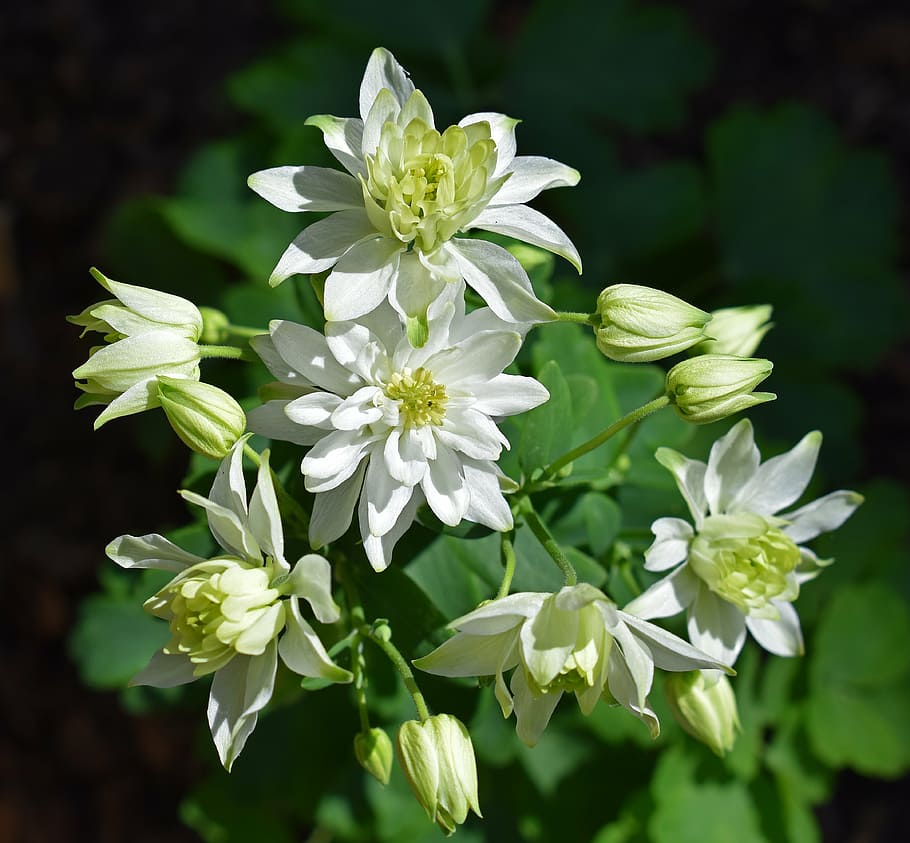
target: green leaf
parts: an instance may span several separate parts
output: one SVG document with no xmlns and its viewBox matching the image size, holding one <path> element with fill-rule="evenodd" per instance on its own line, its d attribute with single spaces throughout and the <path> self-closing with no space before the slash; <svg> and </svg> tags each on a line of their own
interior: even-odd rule
<svg viewBox="0 0 910 843">
<path fill-rule="evenodd" d="M 561 781 L 587 760 L 596 749 L 585 734 L 572 731 L 562 726 L 560 720 L 553 720 L 541 736 L 539 742 L 532 748 L 520 743 L 518 747 L 518 757 L 527 774 L 538 790 L 545 797 L 552 796 Z M 573 702 L 570 695 L 565 695 L 563 702 L 568 705 Z"/>
<path fill-rule="evenodd" d="M 518 447 L 519 461 L 526 474 L 531 474 L 534 470 L 545 466 L 563 450 L 567 435 L 572 429 L 572 407 L 569 387 L 558 364 L 554 361 L 549 361 L 541 367 L 537 373 L 537 378 L 550 392 L 550 400 L 526 414 Z"/>
</svg>

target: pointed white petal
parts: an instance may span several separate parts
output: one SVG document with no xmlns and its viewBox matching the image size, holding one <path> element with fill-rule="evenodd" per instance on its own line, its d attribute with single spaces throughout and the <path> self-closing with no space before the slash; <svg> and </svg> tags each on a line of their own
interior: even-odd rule
<svg viewBox="0 0 910 843">
<path fill-rule="evenodd" d="M 326 434 L 325 430 L 305 427 L 291 420 L 286 413 L 286 409 L 290 402 L 286 400 L 272 400 L 247 412 L 247 419 L 248 429 L 259 435 L 274 441 L 284 441 L 307 447 L 313 445 Z"/>
<path fill-rule="evenodd" d="M 686 609 L 694 600 L 698 584 L 698 580 L 687 565 L 683 565 L 671 574 L 655 582 L 644 592 L 629 603 L 622 611 L 647 619 L 673 616 Z"/>
<path fill-rule="evenodd" d="M 306 479 L 305 484 L 308 491 L 320 493 L 336 487 L 353 475 L 371 444 L 377 437 L 368 438 L 355 431 L 336 431 L 331 433 L 317 443 L 303 459 L 301 469 Z"/>
<path fill-rule="evenodd" d="M 375 154 L 379 143 L 383 126 L 388 122 L 395 122 L 400 110 L 400 104 L 388 89 L 385 88 L 379 91 L 371 106 L 368 114 L 364 116 L 364 126 L 362 146 L 362 151 L 364 156 Z"/>
<path fill-rule="evenodd" d="M 490 676 L 514 666 L 517 662 L 517 651 L 515 647 L 518 634 L 517 628 L 495 635 L 473 635 L 465 633 L 458 633 L 426 656 L 413 661 L 414 665 L 423 671 L 437 675 L 451 677 Z"/>
<path fill-rule="evenodd" d="M 799 618 L 795 609 L 791 603 L 782 601 L 771 601 L 780 613 L 780 618 L 775 620 L 764 618 L 746 617 L 746 624 L 749 631 L 761 647 L 776 655 L 787 657 L 804 655 L 804 645 Z"/>
<path fill-rule="evenodd" d="M 513 696 L 513 705 L 516 716 L 516 733 L 525 744 L 532 747 L 536 744 L 547 725 L 562 695 L 562 692 L 534 696 L 528 685 L 523 671 L 520 666 L 512 675 L 510 686 Z"/>
<path fill-rule="evenodd" d="M 340 609 L 333 599 L 331 585 L 331 567 L 327 559 L 317 554 L 307 554 L 299 559 L 290 573 L 287 584 L 295 597 L 307 600 L 318 620 L 323 623 L 334 623 L 340 618 Z"/>
<path fill-rule="evenodd" d="M 498 177 L 508 169 L 514 158 L 517 146 L 515 135 L 515 129 L 520 121 L 500 113 L 490 112 L 481 112 L 468 115 L 459 121 L 459 126 L 464 127 L 481 122 L 489 123 L 492 138 L 496 145 L 497 151 L 497 163 L 492 178 Z"/>
<path fill-rule="evenodd" d="M 301 615 L 297 598 L 292 596 L 288 602 L 287 628 L 278 645 L 278 650 L 284 663 L 298 675 L 321 678 L 333 682 L 346 683 L 352 681 L 353 677 L 350 672 L 333 663 L 329 657 L 322 643 L 310 625 Z"/>
<path fill-rule="evenodd" d="M 359 182 L 349 174 L 333 169 L 314 166 L 282 166 L 256 172 L 249 176 L 248 184 L 251 189 L 276 207 L 289 212 L 311 211 L 326 212 L 363 207 L 363 195 Z"/>
<path fill-rule="evenodd" d="M 504 374 L 499 374 L 488 381 L 473 383 L 470 388 L 475 398 L 475 408 L 481 412 L 493 417 L 503 417 L 525 412 L 546 402 L 549 398 L 549 392 L 536 380 L 528 377 Z"/>
<path fill-rule="evenodd" d="M 549 684 L 562 670 L 568 657 L 575 645 L 578 631 L 579 615 L 574 609 L 562 609 L 553 598 L 544 601 L 538 613 L 521 627 L 519 637 L 519 646 L 522 664 L 538 686 L 543 687 Z"/>
<path fill-rule="evenodd" d="M 752 480 L 759 466 L 760 454 L 755 444 L 751 422 L 744 418 L 731 428 L 728 433 L 714 443 L 710 452 L 705 476 L 704 489 L 710 512 L 715 515 L 729 511 L 730 506 L 747 483 Z"/>
<path fill-rule="evenodd" d="M 645 723 L 648 728 L 652 738 L 656 738 L 660 731 L 659 719 L 646 702 L 640 705 L 638 688 L 618 648 L 614 648 L 610 653 L 608 671 L 608 689 L 617 702 Z"/>
<path fill-rule="evenodd" d="M 489 602 L 449 623 L 450 627 L 467 632 L 473 635 L 487 635 L 498 634 L 507 629 L 516 628 L 526 620 L 536 615 L 548 594 L 533 592 L 519 592 Z"/>
<path fill-rule="evenodd" d="M 366 465 L 363 461 L 351 477 L 334 488 L 316 495 L 309 527 L 309 540 L 312 547 L 319 548 L 341 537 L 348 529 L 352 520 L 354 507 L 361 492 Z"/>
<path fill-rule="evenodd" d="M 745 618 L 738 608 L 717 596 L 700 582 L 695 599 L 689 608 L 688 625 L 689 638 L 694 646 L 717 659 L 720 663 L 733 666 L 744 644 L 746 633 Z"/>
<path fill-rule="evenodd" d="M 489 331 L 468 338 L 430 358 L 425 364 L 437 381 L 447 385 L 461 381 L 476 382 L 486 382 L 500 374 L 514 359 L 523 342 L 519 333 L 510 331 L 497 332 Z"/>
<path fill-rule="evenodd" d="M 464 517 L 468 520 L 501 532 L 512 529 L 514 523 L 510 508 L 502 492 L 500 482 L 501 473 L 495 463 L 464 458 L 462 466 L 466 485 L 470 494 L 470 501 Z"/>
<path fill-rule="evenodd" d="M 653 523 L 651 529 L 656 538 L 651 546 L 645 551 L 645 570 L 656 572 L 666 570 L 684 561 L 688 554 L 689 544 L 694 534 L 691 525 L 681 519 L 675 518 L 660 518 Z"/>
<path fill-rule="evenodd" d="M 385 299 L 398 267 L 402 244 L 398 241 L 390 238 L 379 238 L 361 242 L 351 248 L 338 262 L 326 281 L 324 296 L 324 307 L 326 319 L 330 321 L 353 320 L 373 310 Z"/>
<path fill-rule="evenodd" d="M 680 492 L 688 505 L 697 529 L 701 526 L 708 506 L 704 490 L 704 481 L 706 469 L 706 464 L 696 460 L 691 460 L 679 453 L 669 448 L 661 447 L 655 453 L 656 460 L 673 474 Z"/>
<path fill-rule="evenodd" d="M 330 351 L 325 338 L 322 334 L 306 326 L 283 320 L 275 320 L 269 325 L 272 339 L 278 352 L 291 368 L 305 376 L 309 381 L 323 389 L 341 396 L 349 395 L 361 384 L 355 375 L 338 364 Z"/>
<path fill-rule="evenodd" d="M 400 258 L 397 272 L 391 284 L 389 298 L 392 305 L 402 317 L 425 317 L 430 306 L 443 292 L 448 282 L 443 278 L 434 276 L 414 253 L 403 253 Z"/>
<path fill-rule="evenodd" d="M 795 502 L 806 489 L 813 473 L 822 441 L 822 434 L 816 430 L 808 434 L 789 451 L 771 459 L 760 465 L 750 481 L 743 487 L 730 506 L 731 511 L 746 510 L 762 515 L 773 514 Z"/>
<path fill-rule="evenodd" d="M 463 518 L 468 507 L 470 499 L 470 494 L 467 488 L 460 459 L 447 447 L 439 445 L 436 458 L 428 463 L 428 469 L 421 481 L 421 486 L 431 509 L 442 522 L 449 526 L 457 526 Z"/>
<path fill-rule="evenodd" d="M 471 227 L 478 228 L 512 237 L 550 251 L 565 258 L 581 273 L 582 269 L 581 259 L 575 246 L 561 228 L 541 213 L 524 205 L 488 207 L 470 222 Z"/>
<path fill-rule="evenodd" d="M 313 392 L 286 403 L 285 412 L 288 419 L 295 424 L 308 428 L 316 428 L 318 433 L 316 441 L 334 429 L 331 419 L 334 412 L 344 402 L 341 398 L 331 392 Z"/>
<path fill-rule="evenodd" d="M 247 514 L 247 494 L 242 462 L 243 454 L 243 445 L 239 442 L 239 448 L 236 444 L 227 456 L 221 460 L 209 494 L 209 499 L 215 503 L 232 511 L 243 520 Z"/>
<path fill-rule="evenodd" d="M 576 185 L 581 177 L 578 171 L 566 165 L 548 158 L 536 156 L 517 156 L 511 162 L 507 170 L 512 174 L 492 199 L 490 206 L 524 204 L 538 195 L 541 191 L 552 188 Z"/>
<path fill-rule="evenodd" d="M 284 559 L 284 542 L 280 512 L 269 465 L 269 451 L 265 450 L 261 456 L 261 463 L 258 470 L 257 483 L 251 498 L 249 508 L 249 528 L 260 547 L 281 566 L 286 566 Z"/>
<path fill-rule="evenodd" d="M 130 680 L 129 685 L 134 686 L 143 685 L 162 688 L 173 687 L 189 683 L 196 678 L 194 674 L 195 665 L 184 655 L 168 655 L 158 650 L 152 657 L 147 666 L 143 669 Z"/>
<path fill-rule="evenodd" d="M 435 128 L 434 116 L 431 106 L 422 92 L 418 89 L 412 92 L 402 104 L 402 108 L 398 120 L 398 125 L 405 128 L 413 119 L 419 119 L 430 128 Z"/>
<path fill-rule="evenodd" d="M 271 698 L 277 664 L 277 646 L 273 640 L 261 656 L 236 655 L 215 674 L 208 703 L 208 719 L 214 742 L 223 766 L 229 771 L 255 727 L 259 712 Z"/>
<path fill-rule="evenodd" d="M 374 50 L 369 60 L 361 83 L 359 95 L 359 108 L 361 116 L 365 121 L 377 97 L 382 89 L 389 90 L 398 104 L 403 105 L 415 89 L 408 74 L 387 49 L 379 47 Z"/>
<path fill-rule="evenodd" d="M 145 568 L 178 572 L 206 560 L 184 550 L 157 533 L 142 536 L 122 535 L 109 543 L 105 549 L 107 556 L 123 568 Z"/>
<path fill-rule="evenodd" d="M 250 339 L 250 345 L 260 358 L 274 377 L 282 384 L 294 385 L 303 391 L 299 394 L 305 394 L 306 389 L 312 389 L 312 384 L 298 372 L 292 369 L 289 365 L 280 355 L 271 336 L 267 334 L 261 334 Z"/>
<path fill-rule="evenodd" d="M 864 500 L 863 496 L 853 491 L 839 490 L 822 497 L 794 511 L 779 516 L 791 523 L 782 529 L 794 542 L 799 543 L 810 540 L 822 533 L 832 531 L 841 525 L 858 507 Z"/>
<path fill-rule="evenodd" d="M 398 521 L 404 508 L 410 500 L 414 490 L 391 477 L 383 459 L 378 457 L 371 459 L 367 469 L 363 493 L 367 501 L 367 511 L 369 530 L 372 535 L 382 536 L 389 532 Z"/>
<path fill-rule="evenodd" d="M 360 528 L 363 539 L 365 552 L 372 567 L 377 571 L 382 571 L 390 564 L 395 544 L 413 523 L 418 508 L 424 501 L 424 496 L 416 490 L 402 512 L 395 526 L 382 536 L 376 536 L 369 533 L 366 498 L 361 496 L 358 514 Z"/>
<path fill-rule="evenodd" d="M 414 486 L 420 482 L 427 470 L 427 463 L 418 441 L 410 428 L 400 430 L 396 429 L 391 430 L 386 441 L 383 454 L 388 472 L 395 480 L 407 486 Z"/>
<path fill-rule="evenodd" d="M 323 133 L 324 143 L 337 160 L 354 176 L 366 173 L 362 153 L 363 121 L 358 118 L 341 118 L 330 115 L 316 115 L 309 117 L 304 124 L 318 127 Z"/>
<path fill-rule="evenodd" d="M 696 669 L 721 669 L 733 673 L 724 665 L 677 636 L 670 633 L 657 626 L 623 611 L 619 615 L 635 636 L 642 640 L 650 653 L 657 668 L 672 671 L 688 671 Z"/>
<path fill-rule="evenodd" d="M 210 530 L 218 543 L 230 554 L 252 561 L 261 561 L 261 554 L 257 543 L 251 532 L 236 513 L 209 500 L 196 493 L 181 489 L 180 494 L 184 499 L 205 509 Z"/>
</svg>

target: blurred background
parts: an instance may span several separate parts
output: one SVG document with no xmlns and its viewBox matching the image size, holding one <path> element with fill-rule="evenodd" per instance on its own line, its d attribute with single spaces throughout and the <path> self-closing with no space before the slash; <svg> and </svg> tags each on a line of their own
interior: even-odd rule
<svg viewBox="0 0 910 843">
<path fill-rule="evenodd" d="M 103 296 L 86 271 L 95 264 L 115 279 L 177 292 L 237 314 L 269 313 L 263 282 L 300 223 L 247 194 L 247 173 L 290 162 L 330 164 L 317 130 L 302 126 L 310 113 L 353 114 L 362 69 L 373 46 L 389 47 L 427 94 L 442 126 L 472 111 L 497 110 L 521 118 L 519 152 L 550 155 L 581 170 L 581 184 L 538 204 L 565 227 L 582 252 L 590 295 L 618 280 L 661 287 L 705 307 L 771 302 L 777 326 L 760 349 L 777 364 L 770 387 L 783 398 L 753 415 L 765 441 L 784 448 L 814 426 L 826 433 L 820 473 L 825 488 L 858 488 L 868 503 L 822 550 L 839 558 L 823 589 L 798 604 L 827 661 L 865 666 L 848 708 L 826 709 L 826 672 L 813 661 L 793 693 L 802 763 L 770 760 L 773 776 L 749 784 L 756 839 L 858 843 L 901 839 L 910 818 L 910 663 L 907 649 L 910 375 L 907 197 L 910 193 L 910 11 L 901 0 L 828 0 L 687 2 L 466 0 L 456 4 L 291 0 L 144 4 L 98 0 L 46 0 L 0 11 L 0 305 L 6 390 L 3 417 L 7 473 L 0 652 L 0 842 L 304 840 L 312 831 L 305 816 L 235 817 L 216 801 L 209 754 L 200 751 L 199 702 L 167 709 L 115 691 L 134 669 L 112 649 L 127 597 L 117 582 L 98 582 L 110 537 L 185 524 L 187 512 L 175 493 L 187 460 L 151 413 L 91 431 L 92 413 L 74 415 L 71 370 L 85 359 L 86 345 L 63 319 Z M 522 766 L 522 787 L 553 808 L 538 814 L 526 805 L 517 832 L 473 840 L 549 840 L 562 804 L 579 813 L 576 782 Z M 598 823 L 580 818 L 576 839 L 612 843 L 638 839 L 601 815 Z M 323 808 L 322 840 L 368 839 Z M 621 766 L 636 747 L 608 735 L 603 764 Z M 706 789 L 691 804 L 704 811 L 736 811 Z M 795 803 L 785 823 L 766 821 L 767 806 Z M 730 840 L 693 831 L 656 840 Z M 841 589 L 857 598 L 836 612 L 827 605 Z M 874 623 L 883 591 L 901 598 L 881 610 L 889 622 Z M 597 769 L 576 756 L 592 787 Z M 760 717 L 749 740 L 764 740 Z M 568 743 L 555 757 L 580 751 Z"/>
</svg>

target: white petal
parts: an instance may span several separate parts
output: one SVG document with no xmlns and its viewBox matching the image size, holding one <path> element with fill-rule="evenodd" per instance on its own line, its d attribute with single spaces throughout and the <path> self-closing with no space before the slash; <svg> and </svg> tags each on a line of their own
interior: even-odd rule
<svg viewBox="0 0 910 843">
<path fill-rule="evenodd" d="M 158 650 L 152 657 L 147 666 L 143 669 L 130 680 L 129 685 L 134 686 L 143 685 L 162 688 L 173 687 L 189 683 L 196 678 L 194 672 L 196 665 L 183 655 L 168 655 Z"/>
<path fill-rule="evenodd" d="M 670 448 L 662 447 L 655 452 L 655 459 L 673 474 L 680 492 L 688 505 L 697 529 L 700 527 L 707 511 L 707 501 L 704 490 L 704 480 L 706 469 L 706 464 L 696 460 L 691 460 Z"/>
<path fill-rule="evenodd" d="M 276 207 L 288 212 L 311 211 L 333 211 L 363 207 L 363 195 L 359 182 L 349 174 L 333 169 L 314 166 L 282 166 L 256 172 L 249 176 L 248 184 L 251 189 Z"/>
<path fill-rule="evenodd" d="M 349 395 L 361 384 L 355 375 L 338 364 L 330 351 L 325 338 L 322 334 L 306 326 L 283 320 L 275 320 L 270 325 L 270 332 L 276 348 L 283 359 L 294 369 L 321 388 L 341 396 Z"/>
<path fill-rule="evenodd" d="M 800 656 L 804 654 L 804 646 L 798 614 L 792 604 L 784 601 L 772 601 L 773 605 L 780 611 L 780 618 L 775 620 L 755 617 L 746 617 L 746 624 L 749 631 L 758 643 L 766 650 L 776 655 L 787 657 L 794 656 Z"/>
<path fill-rule="evenodd" d="M 489 416 L 502 417 L 524 412 L 545 403 L 549 398 L 549 393 L 544 386 L 533 378 L 506 374 L 500 374 L 485 382 L 472 383 L 470 388 L 476 401 L 474 405 L 477 410 Z"/>
<path fill-rule="evenodd" d="M 423 671 L 436 675 L 452 677 L 491 676 L 502 670 L 509 670 L 517 661 L 517 652 L 515 646 L 518 634 L 518 629 L 513 629 L 498 635 L 473 635 L 465 633 L 458 633 L 426 656 L 413 661 L 413 664 Z"/>
<path fill-rule="evenodd" d="M 291 420 L 286 414 L 286 408 L 290 402 L 286 400 L 274 400 L 246 412 L 248 429 L 259 435 L 271 440 L 288 442 L 307 447 L 313 445 L 326 434 L 326 430 L 307 428 Z"/>
<path fill-rule="evenodd" d="M 332 413 L 330 418 L 332 427 L 341 430 L 357 430 L 379 421 L 383 416 L 383 411 L 376 403 L 377 397 L 382 397 L 382 392 L 377 386 L 369 385 L 359 389 L 340 403 Z"/>
<path fill-rule="evenodd" d="M 367 501 L 367 514 L 370 534 L 381 537 L 390 531 L 399 519 L 404 508 L 410 500 L 414 490 L 391 477 L 383 459 L 377 457 L 369 460 L 363 493 Z"/>
<path fill-rule="evenodd" d="M 178 493 L 186 500 L 204 508 L 206 512 L 209 528 L 218 543 L 229 553 L 251 561 L 261 561 L 260 551 L 254 536 L 235 512 L 195 493 L 187 490 L 182 490 Z"/>
<path fill-rule="evenodd" d="M 368 438 L 355 431 L 335 431 L 318 442 L 303 459 L 301 469 L 306 479 L 305 485 L 308 491 L 320 493 L 336 487 L 354 474 L 370 445 L 377 437 Z"/>
<path fill-rule="evenodd" d="M 639 709 L 644 707 L 653 682 L 654 666 L 653 658 L 650 650 L 639 641 L 626 624 L 621 613 L 616 612 L 617 622 L 612 627 L 608 626 L 608 630 L 613 636 L 621 654 L 621 659 L 628 670 L 636 689 L 635 703 Z"/>
<path fill-rule="evenodd" d="M 456 238 L 445 244 L 445 249 L 466 281 L 486 302 L 495 314 L 505 320 L 518 323 L 532 323 L 552 321 L 555 317 L 553 310 L 536 297 L 526 272 L 516 258 L 503 248 L 489 241 Z"/>
<path fill-rule="evenodd" d="M 236 655 L 215 674 L 208 703 L 208 719 L 214 742 L 223 766 L 229 771 L 255 727 L 259 712 L 271 698 L 277 664 L 277 646 L 273 640 L 261 656 Z"/>
<path fill-rule="evenodd" d="M 140 286 L 117 282 L 105 276 L 96 269 L 92 269 L 91 273 L 95 279 L 127 308 L 147 320 L 158 323 L 162 326 L 177 330 L 188 339 L 193 340 L 198 338 L 202 329 L 202 316 L 197 307 L 191 302 L 179 296 Z"/>
<path fill-rule="evenodd" d="M 399 241 L 389 238 L 380 238 L 361 242 L 351 248 L 338 262 L 326 281 L 324 296 L 324 307 L 326 319 L 330 321 L 353 320 L 373 310 L 386 298 L 393 278 L 397 270 L 402 245 Z"/>
<path fill-rule="evenodd" d="M 495 460 L 499 458 L 503 447 L 508 442 L 493 421 L 485 415 L 469 407 L 468 408 L 448 411 L 441 427 L 436 427 L 435 432 L 438 442 L 463 455 L 478 460 Z"/>
<path fill-rule="evenodd" d="M 525 744 L 532 747 L 536 744 L 547 725 L 562 695 L 562 692 L 553 693 L 536 696 L 531 692 L 522 669 L 520 667 L 513 673 L 510 685 L 513 697 L 513 704 L 516 717 L 516 733 Z"/>
<path fill-rule="evenodd" d="M 292 596 L 288 602 L 287 628 L 278 645 L 278 650 L 284 663 L 298 675 L 321 678 L 333 682 L 346 683 L 352 681 L 352 674 L 332 662 L 320 640 L 310 625 L 301 615 L 297 598 Z"/>
<path fill-rule="evenodd" d="M 614 648 L 610 654 L 608 668 L 608 689 L 617 702 L 645 723 L 648 728 L 652 738 L 656 738 L 660 731 L 659 721 L 653 710 L 648 705 L 646 699 L 643 706 L 639 701 L 639 690 L 618 648 Z"/>
<path fill-rule="evenodd" d="M 462 466 L 466 485 L 470 494 L 470 501 L 464 516 L 468 520 L 501 532 L 512 529 L 514 523 L 510 508 L 501 490 L 500 479 L 502 474 L 494 463 L 464 458 Z"/>
<path fill-rule="evenodd" d="M 434 116 L 430 105 L 423 93 L 419 89 L 415 89 L 402 104 L 402 108 L 397 120 L 399 126 L 403 128 L 407 126 L 412 120 L 418 119 L 425 123 L 430 129 L 435 128 Z"/>
<path fill-rule="evenodd" d="M 416 490 L 402 512 L 395 526 L 381 537 L 370 534 L 368 525 L 367 504 L 365 496 L 361 496 L 360 504 L 358 508 L 358 518 L 366 555 L 372 567 L 377 571 L 382 571 L 391 563 L 394 548 L 397 542 L 404 534 L 413 522 L 418 508 L 424 501 L 424 496 Z"/>
<path fill-rule="evenodd" d="M 511 175 L 502 188 L 496 193 L 491 202 L 490 206 L 505 205 L 519 205 L 528 202 L 544 190 L 559 187 L 576 185 L 580 178 L 580 172 L 566 165 L 548 158 L 536 156 L 519 156 L 514 158 L 508 168 Z"/>
<path fill-rule="evenodd" d="M 377 232 L 362 209 L 340 211 L 324 219 L 314 222 L 302 231 L 287 248 L 272 272 L 269 280 L 270 286 L 275 286 L 294 274 L 312 274 L 321 272 L 334 266 L 349 249 L 365 240 L 377 238 Z"/>
<path fill-rule="evenodd" d="M 782 529 L 797 544 L 812 539 L 822 533 L 832 531 L 846 521 L 864 500 L 863 496 L 853 491 L 839 490 L 822 497 L 794 511 L 779 515 L 790 523 Z"/>
<path fill-rule="evenodd" d="M 316 115 L 309 117 L 304 124 L 318 127 L 323 133 L 324 141 L 327 147 L 348 172 L 355 176 L 366 173 L 362 153 L 363 121 L 358 118 L 341 118 L 330 115 Z"/>
<path fill-rule="evenodd" d="M 660 518 L 653 523 L 651 529 L 656 538 L 651 546 L 645 551 L 645 570 L 656 572 L 666 570 L 684 561 L 688 554 L 689 544 L 694 534 L 691 525 L 681 519 L 675 518 Z"/>
<path fill-rule="evenodd" d="M 731 504 L 731 511 L 745 510 L 762 515 L 773 514 L 795 502 L 806 489 L 813 473 L 822 439 L 821 432 L 813 431 L 808 434 L 789 451 L 773 458 L 760 465 L 751 480 L 744 486 Z"/>
<path fill-rule="evenodd" d="M 105 549 L 107 556 L 123 568 L 145 568 L 178 572 L 205 560 L 184 550 L 157 533 L 142 536 L 122 535 L 109 543 Z"/>
<path fill-rule="evenodd" d="M 428 462 L 428 469 L 420 483 L 426 497 L 427 502 L 434 513 L 447 526 L 457 526 L 463 518 L 468 507 L 470 499 L 470 494 L 465 482 L 461 461 L 450 449 L 444 446 L 438 446 L 436 459 Z"/>
<path fill-rule="evenodd" d="M 489 331 L 468 338 L 430 358 L 425 365 L 433 373 L 434 379 L 446 385 L 456 384 L 460 381 L 485 382 L 500 374 L 514 359 L 523 342 L 519 333 L 510 331 L 498 332 Z"/>
<path fill-rule="evenodd" d="M 391 430 L 384 446 L 384 458 L 388 472 L 394 479 L 407 486 L 413 486 L 419 483 L 427 470 L 427 463 L 419 443 L 413 434 L 413 430 L 409 428 L 402 430 Z"/>
<path fill-rule="evenodd" d="M 361 84 L 359 94 L 359 106 L 361 117 L 365 120 L 377 96 L 382 89 L 388 89 L 400 105 L 404 104 L 415 89 L 408 74 L 391 53 L 384 48 L 379 47 L 373 51 L 367 65 Z"/>
<path fill-rule="evenodd" d="M 251 498 L 249 508 L 249 528 L 261 548 L 281 566 L 286 566 L 284 559 L 284 542 L 280 512 L 269 465 L 269 451 L 265 450 L 261 456 L 261 463 L 258 470 L 257 483 Z"/>
<path fill-rule="evenodd" d="M 332 489 L 316 494 L 309 526 L 309 540 L 312 547 L 319 548 L 341 537 L 349 528 L 353 515 L 353 510 L 361 491 L 366 465 L 363 461 L 355 473 L 347 480 Z"/>
<path fill-rule="evenodd" d="M 438 298 L 448 284 L 445 279 L 434 276 L 420 260 L 417 254 L 407 253 L 401 255 L 397 272 L 391 285 L 389 296 L 391 304 L 402 317 L 425 317 L 430 305 Z"/>
<path fill-rule="evenodd" d="M 566 258 L 580 273 L 582 269 L 581 259 L 575 246 L 561 228 L 541 213 L 524 205 L 488 207 L 470 222 L 471 227 L 478 228 L 512 237 L 540 247 Z"/>
<path fill-rule="evenodd" d="M 745 618 L 738 608 L 717 596 L 704 585 L 700 583 L 695 599 L 689 608 L 688 623 L 689 638 L 693 645 L 724 664 L 733 666 L 744 644 L 746 633 Z"/>
<path fill-rule="evenodd" d="M 340 609 L 333 599 L 331 585 L 331 566 L 325 558 L 317 554 L 307 554 L 299 559 L 290 573 L 287 584 L 295 597 L 307 600 L 318 620 L 327 624 L 336 622 L 340 616 Z"/>
<path fill-rule="evenodd" d="M 344 400 L 329 392 L 314 392 L 286 403 L 284 412 L 288 419 L 295 424 L 307 428 L 315 428 L 316 442 L 334 428 L 331 419 L 334 412 Z"/>
<path fill-rule="evenodd" d="M 578 633 L 579 613 L 574 610 L 560 608 L 554 599 L 544 600 L 537 615 L 521 626 L 519 637 L 519 646 L 522 664 L 540 688 L 548 685 L 562 670 L 575 645 Z"/>
<path fill-rule="evenodd" d="M 260 358 L 274 377 L 281 383 L 296 386 L 303 391 L 299 394 L 305 394 L 306 390 L 312 388 L 312 384 L 298 372 L 292 369 L 289 365 L 280 355 L 271 336 L 267 334 L 260 334 L 250 339 L 250 345 Z"/>
<path fill-rule="evenodd" d="M 135 384 L 111 401 L 95 420 L 93 426 L 96 431 L 104 424 L 112 419 L 140 412 L 160 406 L 157 383 L 154 378 L 148 378 Z"/>
<path fill-rule="evenodd" d="M 704 489 L 710 512 L 715 515 L 730 511 L 730 507 L 743 488 L 754 476 L 760 463 L 760 454 L 755 444 L 751 422 L 744 418 L 731 428 L 728 433 L 714 443 L 711 449 L 705 474 Z"/>
<path fill-rule="evenodd" d="M 242 462 L 243 454 L 242 442 L 235 445 L 227 456 L 221 460 L 209 494 L 209 499 L 220 506 L 230 509 L 243 520 L 247 513 L 247 494 Z"/>
<path fill-rule="evenodd" d="M 684 610 L 694 601 L 698 583 L 698 579 L 685 564 L 669 575 L 657 581 L 624 608 L 624 612 L 646 619 L 672 616 Z"/>
<path fill-rule="evenodd" d="M 519 592 L 489 602 L 449 623 L 450 627 L 477 635 L 489 635 L 498 634 L 508 629 L 516 628 L 523 623 L 525 619 L 534 617 L 539 611 L 544 601 L 549 595 L 545 593 L 529 592 Z"/>
<path fill-rule="evenodd" d="M 732 674 L 724 665 L 677 636 L 672 634 L 653 624 L 625 612 L 619 612 L 620 616 L 635 636 L 642 640 L 650 653 L 657 668 L 672 671 L 689 671 L 695 669 L 722 669 Z"/>
<path fill-rule="evenodd" d="M 500 113 L 490 112 L 467 114 L 457 125 L 464 127 L 481 122 L 487 122 L 490 126 L 492 140 L 496 143 L 497 155 L 497 165 L 491 177 L 497 177 L 501 175 L 508 169 L 514 158 L 517 146 L 515 135 L 515 129 L 519 121 Z"/>
<path fill-rule="evenodd" d="M 76 380 L 90 379 L 105 389 L 115 392 L 123 392 L 136 384 L 158 374 L 165 374 L 188 377 L 194 369 L 198 369 L 199 349 L 195 342 L 170 329 L 162 329 L 124 338 L 100 348 L 83 364 L 72 372 Z"/>
<path fill-rule="evenodd" d="M 388 122 L 395 122 L 400 110 L 400 104 L 388 89 L 382 89 L 378 93 L 369 110 L 368 114 L 364 115 L 364 127 L 362 145 L 362 150 L 364 157 L 375 154 L 379 143 L 383 126 Z"/>
</svg>

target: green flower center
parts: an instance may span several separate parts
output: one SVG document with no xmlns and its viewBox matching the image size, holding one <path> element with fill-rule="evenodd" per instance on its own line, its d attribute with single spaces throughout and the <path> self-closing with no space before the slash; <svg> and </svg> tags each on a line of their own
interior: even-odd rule
<svg viewBox="0 0 910 843">
<path fill-rule="evenodd" d="M 374 225 L 405 243 L 412 244 L 425 253 L 430 253 L 470 221 L 489 200 L 488 183 L 496 164 L 497 152 L 487 122 L 464 127 L 450 126 L 441 134 L 419 118 L 414 118 L 404 127 L 390 121 L 383 126 L 376 154 L 366 156 L 367 176 L 361 178 L 367 211 Z"/>
<path fill-rule="evenodd" d="M 197 665 L 196 675 L 201 676 L 219 669 L 238 653 L 258 656 L 285 626 L 285 609 L 280 590 L 270 585 L 274 573 L 272 564 L 256 566 L 237 559 L 226 558 L 209 560 L 191 566 L 146 603 L 146 608 L 152 613 L 169 619 L 172 639 L 164 648 L 164 653 L 185 655 Z"/>
<path fill-rule="evenodd" d="M 444 385 L 435 383 L 429 370 L 419 366 L 415 371 L 407 368 L 398 373 L 393 374 L 385 389 L 385 393 L 388 398 L 399 401 L 399 414 L 406 427 L 420 427 L 428 424 L 441 425 L 445 416 L 445 410 L 448 399 Z"/>
<path fill-rule="evenodd" d="M 778 519 L 768 519 L 749 513 L 732 515 L 709 516 L 690 546 L 689 565 L 714 593 L 737 606 L 747 614 L 764 615 L 777 615 L 768 602 L 773 599 L 791 601 L 797 597 L 799 588 L 793 573 L 800 561 L 800 552 L 796 545 L 774 522 L 780 523 Z"/>
</svg>

